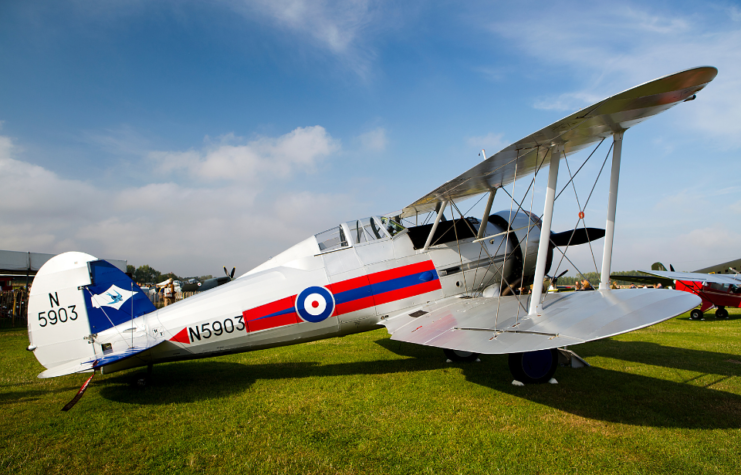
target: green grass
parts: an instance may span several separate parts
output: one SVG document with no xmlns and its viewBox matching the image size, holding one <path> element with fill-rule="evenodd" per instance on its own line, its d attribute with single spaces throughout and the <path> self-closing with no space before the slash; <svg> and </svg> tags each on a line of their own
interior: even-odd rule
<svg viewBox="0 0 741 475">
<path fill-rule="evenodd" d="M 738 473 L 741 459 L 741 310 L 731 310 L 731 320 L 690 322 L 686 315 L 641 331 L 572 348 L 593 365 L 586 369 L 560 368 L 556 374 L 559 384 L 512 387 L 506 356 L 484 356 L 481 363 L 447 364 L 440 350 L 392 342 L 384 330 L 311 343 L 225 357 L 155 366 L 153 383 L 142 389 L 132 384 L 142 369 L 95 377 L 83 399 L 68 414 L 60 411 L 88 376 L 75 375 L 43 381 L 35 377 L 43 369 L 25 348 L 28 343 L 25 329 L 0 328 L 0 473 L 369 473 L 398 474 L 437 473 Z"/>
</svg>

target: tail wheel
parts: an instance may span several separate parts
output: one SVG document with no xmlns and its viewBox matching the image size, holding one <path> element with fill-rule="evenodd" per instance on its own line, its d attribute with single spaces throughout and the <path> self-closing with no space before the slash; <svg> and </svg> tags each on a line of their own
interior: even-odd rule
<svg viewBox="0 0 741 475">
<path fill-rule="evenodd" d="M 690 319 L 693 320 L 701 320 L 703 317 L 703 312 L 699 309 L 693 309 L 690 313 Z"/>
<path fill-rule="evenodd" d="M 716 310 L 715 314 L 716 318 L 721 319 L 727 319 L 729 315 L 727 310 L 726 309 L 721 307 Z"/>
<path fill-rule="evenodd" d="M 526 384 L 539 384 L 548 382 L 553 376 L 556 370 L 558 363 L 558 351 L 555 349 L 537 351 L 524 353 L 514 353 L 508 355 L 509 368 L 515 379 Z"/>
<path fill-rule="evenodd" d="M 476 361 L 479 357 L 478 353 L 467 352 L 463 351 L 444 349 L 444 352 L 448 359 L 454 362 L 472 362 Z"/>
</svg>

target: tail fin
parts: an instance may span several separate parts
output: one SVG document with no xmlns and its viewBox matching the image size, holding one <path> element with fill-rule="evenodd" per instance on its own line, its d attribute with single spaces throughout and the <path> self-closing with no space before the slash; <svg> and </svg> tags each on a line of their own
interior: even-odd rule
<svg viewBox="0 0 741 475">
<path fill-rule="evenodd" d="M 660 262 L 656 262 L 651 265 L 651 269 L 657 271 L 667 271 L 666 267 Z"/>
<path fill-rule="evenodd" d="M 29 298 L 28 323 L 30 346 L 39 362 L 48 370 L 69 366 L 72 362 L 100 357 L 104 354 L 102 347 L 94 341 L 96 334 L 156 309 L 142 291 L 121 271 L 107 262 L 84 253 L 68 252 L 51 258 L 38 272 L 33 282 Z"/>
</svg>

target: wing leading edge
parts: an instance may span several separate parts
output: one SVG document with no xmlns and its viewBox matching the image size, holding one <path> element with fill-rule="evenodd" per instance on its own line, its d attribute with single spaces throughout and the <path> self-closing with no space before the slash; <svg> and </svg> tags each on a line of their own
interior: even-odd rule
<svg viewBox="0 0 741 475">
<path fill-rule="evenodd" d="M 508 146 L 452 180 L 444 184 L 403 209 L 400 216 L 408 217 L 434 210 L 441 201 L 458 199 L 486 192 L 506 185 L 515 180 L 515 169 L 520 177 L 533 172 L 536 168 L 550 163 L 550 145 L 564 144 L 564 153 L 568 155 L 641 122 L 690 98 L 716 77 L 717 69 L 713 67 L 699 67 L 670 75 L 645 83 L 603 100 L 568 116 Z"/>
<path fill-rule="evenodd" d="M 625 333 L 658 323 L 683 313 L 700 304 L 702 299 L 690 293 L 668 290 L 642 289 L 625 289 L 547 294 L 540 315 L 530 316 L 520 307 L 518 319 L 518 296 L 502 297 L 499 304 L 499 318 L 495 325 L 498 299 L 481 297 L 470 299 L 451 298 L 387 320 L 383 324 L 395 340 L 448 349 L 485 354 L 503 354 L 528 352 L 577 344 Z M 522 298 L 522 303 L 527 309 L 527 302 Z"/>
<path fill-rule="evenodd" d="M 709 282 L 709 283 L 726 284 L 741 285 L 741 276 L 728 274 L 715 274 L 693 273 L 680 272 L 658 271 L 639 271 L 646 274 L 676 281 Z"/>
</svg>

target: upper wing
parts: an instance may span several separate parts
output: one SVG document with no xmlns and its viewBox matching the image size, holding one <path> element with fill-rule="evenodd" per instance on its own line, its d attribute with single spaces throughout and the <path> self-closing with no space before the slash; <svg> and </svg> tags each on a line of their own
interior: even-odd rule
<svg viewBox="0 0 741 475">
<path fill-rule="evenodd" d="M 621 334 L 658 323 L 685 312 L 701 303 L 701 299 L 691 293 L 668 290 L 642 289 L 622 289 L 624 290 L 570 292 L 547 295 L 541 314 L 529 317 L 521 307 L 518 318 L 518 296 L 502 297 L 498 306 L 496 298 L 459 299 L 454 297 L 422 308 L 410 314 L 403 314 L 382 322 L 395 340 L 449 349 L 486 354 L 502 354 L 528 352 L 576 344 Z M 527 301 L 523 298 L 522 303 L 527 309 Z"/>
<path fill-rule="evenodd" d="M 728 284 L 741 285 L 741 277 L 737 275 L 723 274 L 687 273 L 683 272 L 655 271 L 639 271 L 644 273 L 668 279 L 682 281 L 705 282 L 724 284 Z"/>
<path fill-rule="evenodd" d="M 539 166 L 550 164 L 549 147 L 553 144 L 564 144 L 566 155 L 582 149 L 617 132 L 624 130 L 689 98 L 715 78 L 718 69 L 711 67 L 699 67 L 654 80 L 625 91 L 581 110 L 526 137 L 493 155 L 459 176 L 436 189 L 403 209 L 400 216 L 407 217 L 434 210 L 440 201 L 461 198 L 486 192 L 493 188 L 499 188 L 513 181 L 516 173 L 521 176 L 531 173 Z"/>
</svg>

